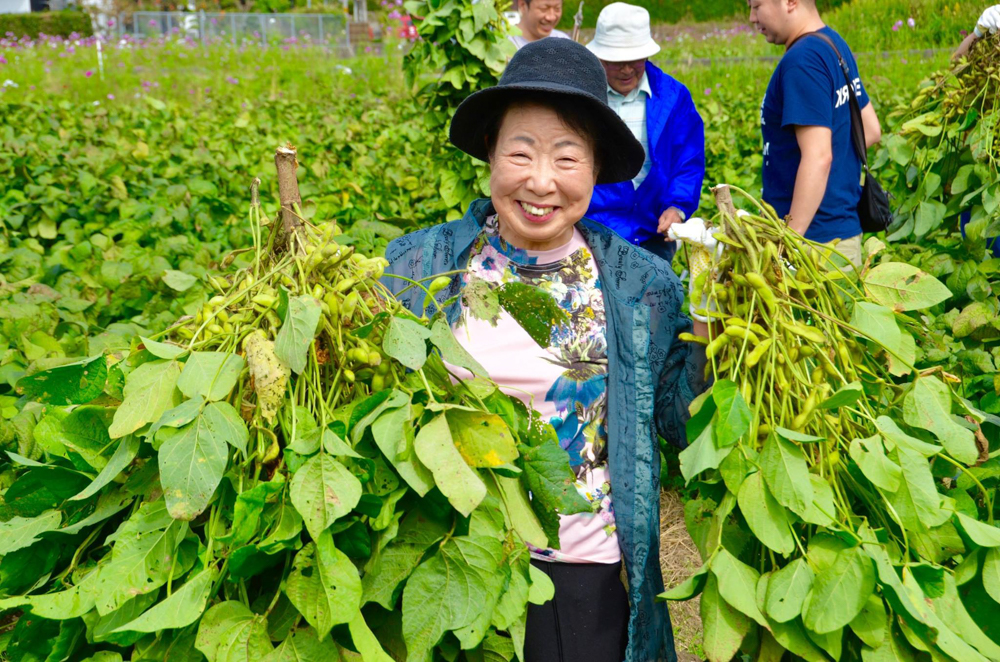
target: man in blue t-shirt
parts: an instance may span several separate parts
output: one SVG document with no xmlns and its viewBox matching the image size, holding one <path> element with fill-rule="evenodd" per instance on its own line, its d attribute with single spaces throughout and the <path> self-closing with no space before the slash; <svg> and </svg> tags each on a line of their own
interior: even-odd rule
<svg viewBox="0 0 1000 662">
<path fill-rule="evenodd" d="M 772 75 L 761 109 L 761 126 L 763 137 L 763 197 L 783 217 L 787 218 L 790 227 L 811 240 L 828 243 L 839 240 L 838 249 L 857 265 L 861 263 L 861 225 L 856 209 L 861 195 L 861 160 L 852 143 L 851 132 L 850 94 L 857 95 L 864 124 L 866 144 L 870 147 L 881 140 L 880 123 L 862 83 L 854 57 L 843 38 L 823 23 L 814 0 L 748 0 L 751 22 L 770 43 L 785 46 L 786 52 Z M 822 39 L 806 34 L 820 32 L 832 40 L 848 65 L 851 75 L 849 85 L 833 49 Z"/>
</svg>

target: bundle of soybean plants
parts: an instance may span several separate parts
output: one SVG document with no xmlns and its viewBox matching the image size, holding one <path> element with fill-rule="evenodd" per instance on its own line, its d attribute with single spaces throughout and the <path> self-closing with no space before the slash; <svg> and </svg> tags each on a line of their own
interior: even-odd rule
<svg viewBox="0 0 1000 662">
<path fill-rule="evenodd" d="M 700 594 L 705 653 L 712 662 L 726 662 L 741 654 L 755 660 L 857 660 L 957 660 L 1000 660 L 1000 528 L 995 526 L 995 487 L 987 487 L 972 469 L 997 452 L 997 420 L 953 395 L 953 377 L 939 369 L 920 373 L 912 368 L 916 337 L 921 333 L 919 311 L 949 297 L 947 287 L 911 265 L 884 261 L 873 267 L 882 242 L 868 240 L 869 259 L 859 271 L 848 267 L 835 248 L 811 243 L 789 229 L 772 211 L 742 192 L 753 212 L 735 212 L 724 198 L 714 223 L 715 235 L 727 248 L 703 283 L 712 332 L 706 349 L 713 386 L 692 404 L 687 436 L 690 445 L 680 454 L 681 472 L 698 494 L 685 510 L 689 528 L 705 563 L 689 578 L 660 597 L 682 601 Z M 722 199 L 730 189 L 716 189 Z"/>
<path fill-rule="evenodd" d="M 935 74 L 923 82 L 912 100 L 900 104 L 886 118 L 893 130 L 877 153 L 873 166 L 897 200 L 896 221 L 888 234 L 891 241 L 904 243 L 915 259 L 923 259 L 929 266 L 947 274 L 951 272 L 940 264 L 947 253 L 957 257 L 981 251 L 986 237 L 992 242 L 1000 233 L 997 215 L 1000 210 L 1000 36 L 992 35 L 975 42 L 968 56 L 952 68 Z M 963 232 L 959 233 L 959 219 L 963 212 L 969 213 L 970 224 Z M 970 239 L 963 245 L 962 238 L 967 235 Z"/>
<path fill-rule="evenodd" d="M 526 605 L 552 596 L 552 582 L 531 567 L 526 543 L 558 546 L 558 514 L 588 510 L 554 432 L 485 378 L 454 383 L 444 362 L 483 374 L 482 367 L 457 344 L 441 312 L 407 313 L 380 283 L 386 261 L 364 257 L 339 242 L 337 225 L 299 220 L 286 245 L 279 224 L 264 219 L 255 193 L 248 220 L 255 239 L 253 252 L 227 257 L 228 268 L 208 279 L 217 294 L 160 339 L 138 337 L 124 356 L 106 354 L 29 375 L 19 381 L 20 405 L 39 414 L 31 436 L 8 441 L 0 517 L 0 607 L 5 614 L 4 660 L 32 660 L 272 662 L 287 660 L 459 660 L 500 662 L 522 657 Z M 448 278 L 411 286 L 440 290 Z"/>
</svg>

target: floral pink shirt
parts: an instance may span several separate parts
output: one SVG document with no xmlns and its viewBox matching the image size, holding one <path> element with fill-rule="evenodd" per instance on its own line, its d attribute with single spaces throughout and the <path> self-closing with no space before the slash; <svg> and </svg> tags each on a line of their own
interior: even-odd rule
<svg viewBox="0 0 1000 662">
<path fill-rule="evenodd" d="M 560 517 L 560 550 L 531 549 L 533 558 L 574 563 L 615 563 L 621 560 L 612 504 L 607 463 L 606 397 L 607 357 L 605 313 L 597 266 L 581 233 L 577 230 L 568 244 L 546 252 L 525 251 L 511 247 L 498 234 L 496 217 L 491 217 L 472 249 L 465 285 L 477 278 L 495 286 L 516 280 L 547 290 L 570 317 L 570 329 L 555 329 L 547 347 L 541 348 L 513 318 L 501 308 L 493 320 L 476 319 L 463 304 L 462 315 L 452 329 L 457 340 L 478 360 L 504 392 L 538 411 L 552 424 L 576 474 L 578 491 L 592 506 L 593 512 Z M 471 378 L 471 372 L 456 366 L 448 366 L 460 378 Z"/>
</svg>

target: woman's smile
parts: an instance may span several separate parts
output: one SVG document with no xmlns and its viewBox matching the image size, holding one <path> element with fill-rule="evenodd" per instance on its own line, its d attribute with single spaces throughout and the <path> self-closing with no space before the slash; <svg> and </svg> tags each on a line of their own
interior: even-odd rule
<svg viewBox="0 0 1000 662">
<path fill-rule="evenodd" d="M 522 200 L 518 200 L 518 206 L 524 218 L 530 222 L 540 224 L 549 221 L 561 207 L 554 206 L 535 205 Z"/>
</svg>

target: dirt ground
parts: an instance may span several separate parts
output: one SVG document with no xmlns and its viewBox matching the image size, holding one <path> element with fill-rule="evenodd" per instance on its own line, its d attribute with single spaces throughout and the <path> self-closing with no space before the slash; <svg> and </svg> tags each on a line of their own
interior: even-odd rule
<svg viewBox="0 0 1000 662">
<path fill-rule="evenodd" d="M 683 505 L 678 493 L 670 491 L 661 491 L 660 542 L 660 564 L 665 586 L 669 588 L 683 581 L 701 566 L 702 561 L 697 549 L 687 532 L 684 520 Z M 674 632 L 675 642 L 679 662 L 700 662 L 702 649 L 702 625 L 700 617 L 700 599 L 696 598 L 689 601 L 668 603 Z"/>
</svg>

